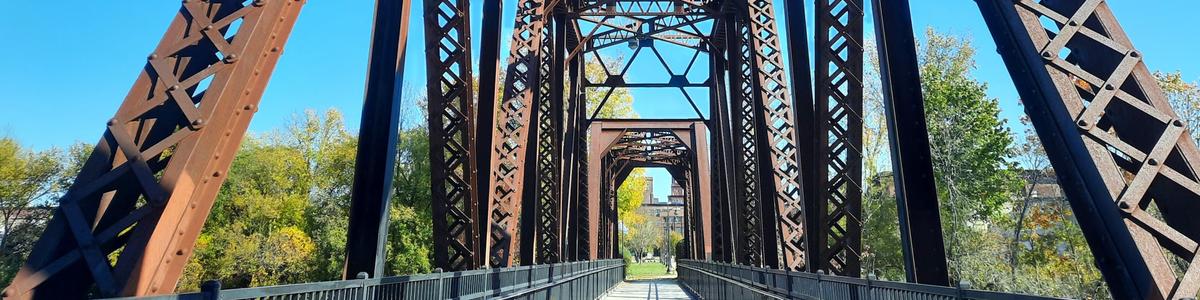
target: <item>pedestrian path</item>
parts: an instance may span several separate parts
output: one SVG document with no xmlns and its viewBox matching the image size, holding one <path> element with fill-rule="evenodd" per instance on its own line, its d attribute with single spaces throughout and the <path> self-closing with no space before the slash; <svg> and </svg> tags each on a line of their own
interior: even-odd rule
<svg viewBox="0 0 1200 300">
<path fill-rule="evenodd" d="M 671 278 L 662 278 L 660 279 L 653 279 L 630 281 L 625 281 L 620 283 L 606 295 L 601 299 L 624 300 L 642 299 L 651 300 L 668 300 L 695 299 L 685 292 L 675 279 Z"/>
</svg>

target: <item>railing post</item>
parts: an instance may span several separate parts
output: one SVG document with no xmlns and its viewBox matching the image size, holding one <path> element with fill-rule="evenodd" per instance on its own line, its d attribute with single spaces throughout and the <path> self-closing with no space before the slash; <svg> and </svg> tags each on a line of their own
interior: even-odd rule
<svg viewBox="0 0 1200 300">
<path fill-rule="evenodd" d="M 359 299 L 368 299 L 367 284 L 365 280 L 369 278 L 369 274 L 366 272 L 360 272 L 356 274 L 355 280 L 359 280 L 360 290 L 360 295 Z"/>
<path fill-rule="evenodd" d="M 215 300 L 220 299 L 221 282 L 218 280 L 209 280 L 204 282 L 201 286 L 201 291 L 202 299 L 209 300 Z"/>
<path fill-rule="evenodd" d="M 867 276 L 866 281 L 866 288 L 867 300 L 871 300 L 874 299 L 873 296 L 873 281 L 877 279 L 876 275 L 872 272 Z"/>
<path fill-rule="evenodd" d="M 443 279 L 447 276 L 443 273 L 443 269 L 439 268 L 436 268 L 433 270 L 435 274 L 438 274 L 437 281 L 437 299 L 446 299 L 443 293 L 443 286 L 444 284 Z"/>
</svg>

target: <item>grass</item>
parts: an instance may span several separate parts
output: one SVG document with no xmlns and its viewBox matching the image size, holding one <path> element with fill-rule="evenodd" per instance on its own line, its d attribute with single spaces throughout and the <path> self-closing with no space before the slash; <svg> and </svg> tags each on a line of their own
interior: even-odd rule
<svg viewBox="0 0 1200 300">
<path fill-rule="evenodd" d="M 634 263 L 626 267 L 626 279 L 631 280 L 645 279 L 663 277 L 668 275 L 667 272 L 666 266 L 658 262 L 643 262 L 641 263 Z"/>
</svg>

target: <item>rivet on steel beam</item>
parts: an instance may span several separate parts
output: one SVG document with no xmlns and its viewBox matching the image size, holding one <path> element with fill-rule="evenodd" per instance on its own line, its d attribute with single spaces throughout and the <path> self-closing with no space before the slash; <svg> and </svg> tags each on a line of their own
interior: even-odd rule
<svg viewBox="0 0 1200 300">
<path fill-rule="evenodd" d="M 1152 158 L 1148 160 L 1147 163 L 1152 166 L 1156 166 L 1160 163 L 1155 159 Z"/>
<path fill-rule="evenodd" d="M 1142 57 L 1139 51 L 1131 51 L 1129 54 L 1129 56 L 1136 58 Z"/>
<path fill-rule="evenodd" d="M 1078 22 L 1074 20 L 1069 20 L 1067 24 L 1069 26 L 1078 26 Z"/>
<path fill-rule="evenodd" d="M 205 124 L 204 120 L 202 119 L 196 119 L 191 122 L 191 126 L 196 129 L 198 129 L 202 128 Z"/>
<path fill-rule="evenodd" d="M 254 105 L 252 104 L 248 104 L 243 107 L 244 110 L 252 110 L 254 109 Z"/>
<path fill-rule="evenodd" d="M 1119 201 L 1118 206 L 1119 208 L 1124 209 L 1128 209 L 1132 206 L 1127 202 L 1129 201 L 1121 200 L 1123 201 Z"/>
<path fill-rule="evenodd" d="M 1105 90 L 1109 90 L 1110 91 L 1115 90 L 1115 86 L 1114 86 L 1111 84 L 1107 84 L 1104 86 Z"/>
<path fill-rule="evenodd" d="M 212 25 L 206 25 L 206 26 L 202 28 L 202 30 L 207 31 L 214 29 Z"/>
<path fill-rule="evenodd" d="M 159 56 L 157 54 L 153 53 L 149 55 L 148 55 L 147 59 L 149 60 L 153 60 L 158 58 Z"/>
<path fill-rule="evenodd" d="M 151 287 L 150 290 L 150 292 L 155 293 L 153 292 L 157 292 L 158 288 L 156 287 Z"/>
<path fill-rule="evenodd" d="M 113 118 L 115 119 L 111 119 L 107 122 L 107 126 L 113 126 L 117 124 L 117 119 Z"/>
<path fill-rule="evenodd" d="M 212 174 L 212 177 L 219 177 L 223 174 L 219 171 L 217 171 Z"/>
<path fill-rule="evenodd" d="M 265 0 L 255 0 L 253 3 L 254 6 L 261 6 L 265 5 L 267 1 Z"/>
<path fill-rule="evenodd" d="M 129 156 L 128 155 L 128 160 L 133 161 L 142 161 L 143 159 L 142 155 L 140 153 L 136 153 Z"/>
<path fill-rule="evenodd" d="M 1053 60 L 1054 58 L 1054 54 L 1048 51 L 1042 52 L 1043 59 L 1049 60 Z"/>
<path fill-rule="evenodd" d="M 1090 129 L 1090 124 L 1088 121 L 1084 120 L 1080 120 L 1076 122 L 1078 126 L 1084 129 Z"/>
<path fill-rule="evenodd" d="M 279 52 L 280 50 L 280 48 L 278 47 L 273 47 L 271 50 L 271 52 Z"/>
<path fill-rule="evenodd" d="M 237 54 L 230 54 L 226 56 L 224 60 L 227 63 L 233 63 L 237 61 L 238 59 L 238 58 Z"/>
<path fill-rule="evenodd" d="M 1183 121 L 1177 119 L 1172 122 L 1172 126 L 1173 125 L 1177 127 L 1184 127 L 1184 125 Z"/>
<path fill-rule="evenodd" d="M 168 88 L 169 91 L 174 91 L 179 89 L 181 87 L 178 85 L 173 85 Z"/>
<path fill-rule="evenodd" d="M 176 254 L 177 256 L 181 256 L 184 255 L 184 251 L 181 249 L 179 250 L 177 250 Z"/>
</svg>

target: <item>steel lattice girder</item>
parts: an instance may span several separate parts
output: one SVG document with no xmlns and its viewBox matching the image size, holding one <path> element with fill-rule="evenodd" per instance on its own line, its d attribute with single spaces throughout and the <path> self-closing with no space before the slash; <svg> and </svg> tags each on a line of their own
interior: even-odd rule
<svg viewBox="0 0 1200 300">
<path fill-rule="evenodd" d="M 548 258 L 557 258 L 557 252 L 552 245 L 557 244 L 557 214 L 559 210 L 559 164 L 560 132 L 559 125 L 563 117 L 561 109 L 562 98 L 555 98 L 554 80 L 555 76 L 561 76 L 561 68 L 554 70 L 553 65 L 557 52 L 554 48 L 555 37 L 553 22 L 542 27 L 542 32 L 538 35 L 542 40 L 539 51 L 538 89 L 534 93 L 535 102 L 531 119 L 535 122 L 528 133 L 529 140 L 527 144 L 533 146 L 534 151 L 527 151 L 525 162 L 527 170 L 523 186 L 528 192 L 523 194 L 523 211 L 521 224 L 522 230 L 520 256 L 522 265 L 542 264 Z M 559 91 L 562 87 L 561 82 L 557 82 Z"/>
<path fill-rule="evenodd" d="M 1200 260 L 1196 253 L 1200 224 L 1189 215 L 1200 209 L 1200 152 L 1190 137 L 1186 126 L 1173 111 L 1167 99 L 1105 2 L 1100 0 L 1082 1 L 980 1 L 979 5 L 1043 144 L 1105 278 L 1114 298 L 1192 298 L 1200 288 Z M 1190 262 L 1179 278 L 1172 269 L 1170 256 Z"/>
<path fill-rule="evenodd" d="M 763 245 L 771 246 L 773 241 L 778 241 L 783 252 L 779 254 L 783 260 L 779 266 L 794 271 L 802 271 L 805 265 L 803 195 L 798 152 L 800 146 L 794 132 L 797 123 L 782 57 L 783 53 L 776 28 L 773 2 L 764 0 L 747 0 L 750 37 L 748 44 L 752 47 L 753 58 L 750 62 L 754 65 L 754 84 L 756 108 L 758 154 L 761 182 L 764 191 L 771 191 L 773 203 L 763 205 L 765 209 L 773 206 L 774 213 L 764 213 L 764 222 L 772 223 L 763 227 L 777 227 L 777 235 Z M 773 258 L 767 257 L 768 263 Z"/>
<path fill-rule="evenodd" d="M 242 1 L 185 2 L 157 48 L 149 56 L 145 71 L 141 74 L 82 169 L 26 263 L 5 292 L 6 298 L 84 298 L 94 282 L 102 295 L 146 295 L 173 291 L 243 136 L 302 5 L 302 1 L 273 0 L 242 6 Z M 108 259 L 110 253 L 123 248 L 114 266 Z M 234 31 L 230 24 L 239 20 L 243 23 Z"/>
<path fill-rule="evenodd" d="M 728 41 L 730 82 L 731 119 L 732 143 L 734 147 L 735 164 L 733 174 L 736 181 L 733 185 L 737 191 L 731 199 L 733 203 L 731 209 L 736 212 L 733 219 L 738 222 L 735 246 L 738 251 L 735 255 L 737 263 L 754 266 L 761 266 L 763 257 L 761 222 L 759 214 L 760 198 L 759 174 L 755 172 L 758 164 L 756 157 L 757 145 L 754 141 L 756 136 L 754 113 L 752 80 L 753 76 L 752 68 L 745 62 L 751 59 L 751 49 L 744 43 L 749 33 L 748 28 L 734 17 L 727 24 L 726 32 Z"/>
<path fill-rule="evenodd" d="M 811 271 L 823 270 L 839 275 L 857 277 L 860 273 L 862 173 L 863 55 L 863 2 L 859 0 L 817 0 L 815 10 L 816 18 L 815 43 L 816 54 L 814 127 L 815 133 L 812 138 L 816 145 L 814 166 L 804 166 L 814 170 L 809 207 L 806 217 L 811 218 L 808 223 L 812 229 L 808 238 L 810 255 Z"/>
<path fill-rule="evenodd" d="M 424 6 L 426 59 L 431 171 L 431 206 L 434 217 L 434 265 L 448 271 L 474 269 L 482 265 L 483 244 L 478 234 L 479 196 L 476 184 L 476 150 L 473 143 L 476 134 L 475 127 L 488 124 L 476 124 L 471 59 L 469 0 L 426 0 Z"/>
<path fill-rule="evenodd" d="M 493 267 L 511 267 L 516 244 L 524 189 L 525 172 L 530 171 L 525 165 L 526 153 L 529 148 L 529 137 L 531 125 L 536 126 L 533 122 L 535 102 L 535 91 L 539 88 L 540 51 L 543 40 L 541 36 L 547 15 L 549 4 L 542 0 L 519 0 L 505 81 L 503 98 L 496 110 L 496 121 L 493 130 L 493 140 L 491 148 L 490 189 L 487 194 L 490 210 L 488 217 L 490 228 L 488 233 L 486 265 Z"/>
</svg>

